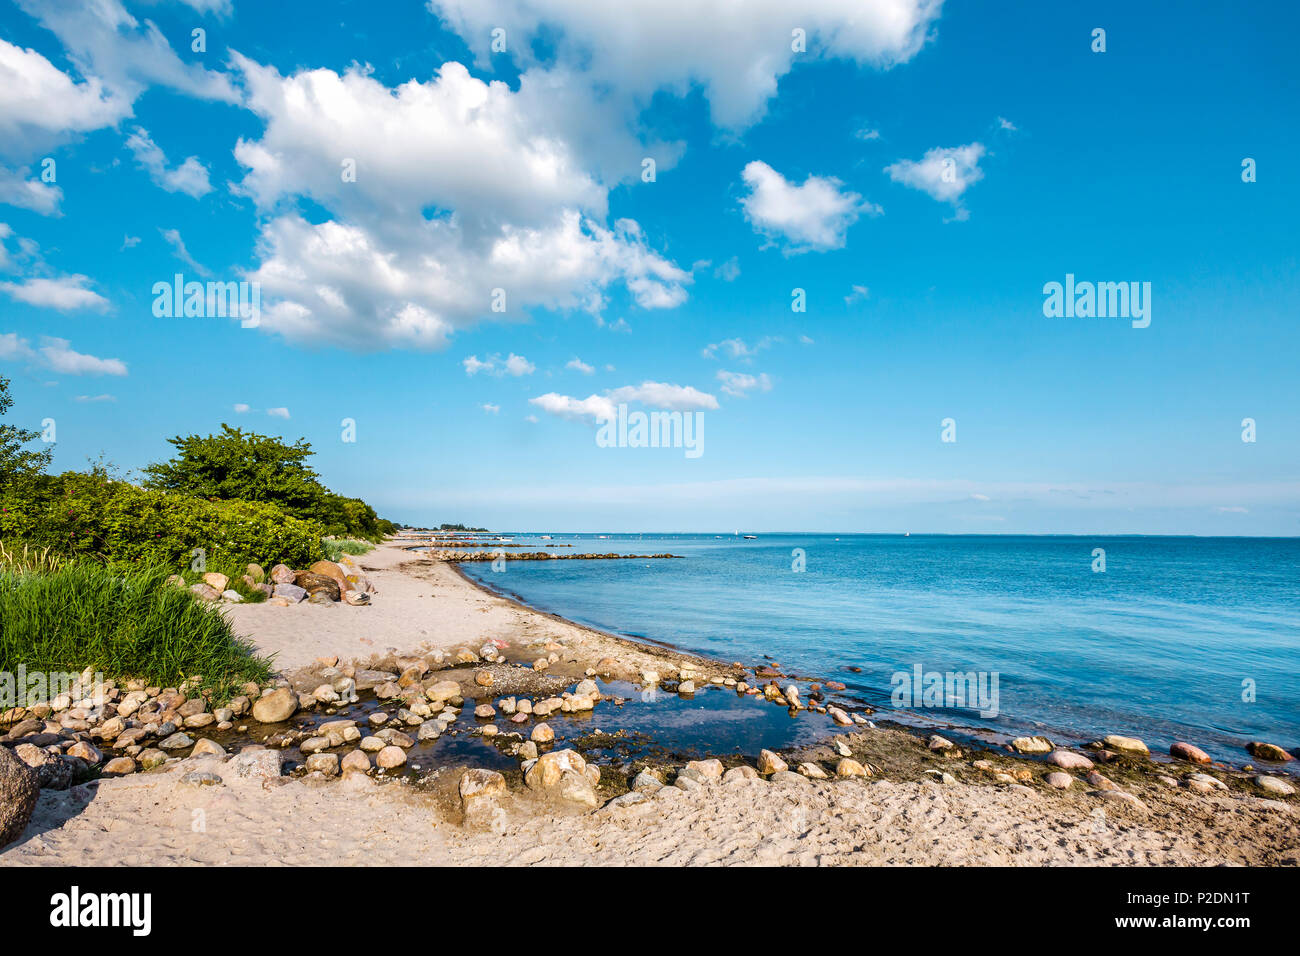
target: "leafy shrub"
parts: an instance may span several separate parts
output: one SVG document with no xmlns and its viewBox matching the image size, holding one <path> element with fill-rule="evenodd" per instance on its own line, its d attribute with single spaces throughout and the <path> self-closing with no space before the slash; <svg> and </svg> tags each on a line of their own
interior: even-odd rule
<svg viewBox="0 0 1300 956">
<path fill-rule="evenodd" d="M 376 548 L 374 543 L 368 541 L 349 539 L 324 538 L 321 542 L 327 559 L 337 562 L 342 555 L 363 555 Z"/>
<path fill-rule="evenodd" d="M 213 501 L 148 489 L 94 474 L 66 473 L 22 489 L 0 491 L 0 539 L 17 540 L 64 555 L 97 557 L 111 564 L 156 564 L 176 571 L 190 566 L 196 549 L 202 549 L 207 568 L 226 567 L 242 569 L 250 561 L 269 567 L 278 561 L 300 568 L 322 557 L 319 525 L 287 515 L 271 504 L 240 501 Z"/>
<path fill-rule="evenodd" d="M 167 583 L 168 569 L 158 566 L 123 573 L 91 562 L 78 562 L 46 574 L 0 570 L 0 671 L 15 672 L 21 663 L 30 671 L 79 672 L 88 667 L 112 679 L 140 678 L 158 686 L 175 686 L 182 681 L 201 674 L 201 685 L 222 699 L 240 682 L 268 680 L 270 662 L 255 655 L 251 644 L 234 636 L 229 624 L 215 608 L 198 601 L 184 588 Z"/>
</svg>

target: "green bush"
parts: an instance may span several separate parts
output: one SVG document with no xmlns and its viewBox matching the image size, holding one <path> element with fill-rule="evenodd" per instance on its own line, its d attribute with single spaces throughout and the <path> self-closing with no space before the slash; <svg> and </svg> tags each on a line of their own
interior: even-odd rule
<svg viewBox="0 0 1300 956">
<path fill-rule="evenodd" d="M 252 561 L 268 567 L 280 562 L 299 568 L 323 557 L 320 525 L 284 514 L 272 504 L 239 501 L 213 501 L 143 488 L 95 474 L 67 473 L 15 490 L 0 491 L 0 540 L 20 541 L 65 555 L 95 557 L 110 564 L 157 564 L 177 572 L 192 565 L 195 549 L 201 549 L 208 569 L 228 568 L 242 574 L 244 565 Z"/>
<path fill-rule="evenodd" d="M 201 674 L 200 684 L 221 700 L 240 682 L 268 680 L 271 663 L 255 655 L 250 644 L 234 636 L 228 623 L 214 607 L 196 600 L 186 589 L 166 582 L 170 570 L 159 566 L 125 572 L 88 562 L 81 562 L 46 574 L 0 571 L 0 671 L 15 672 L 20 664 L 31 671 L 80 672 L 88 666 L 110 679 L 140 678 L 153 685 L 170 686 Z"/>
<path fill-rule="evenodd" d="M 369 541 L 349 539 L 340 539 L 326 538 L 321 541 L 327 559 L 336 562 L 345 554 L 350 555 L 360 555 L 365 554 L 374 549 L 376 545 Z"/>
</svg>

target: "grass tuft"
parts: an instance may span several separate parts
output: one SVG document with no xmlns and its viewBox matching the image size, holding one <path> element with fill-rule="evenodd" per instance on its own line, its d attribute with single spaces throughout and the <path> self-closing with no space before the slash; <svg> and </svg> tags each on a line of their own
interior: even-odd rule
<svg viewBox="0 0 1300 956">
<path fill-rule="evenodd" d="M 111 679 L 141 678 L 151 685 L 174 686 L 198 676 L 198 686 L 219 700 L 227 697 L 238 684 L 249 681 L 265 682 L 270 676 L 270 661 L 256 656 L 250 643 L 235 637 L 228 622 L 212 607 L 196 600 L 186 589 L 167 583 L 168 570 L 159 566 L 125 572 L 91 563 L 74 563 L 43 573 L 16 569 L 14 564 L 0 565 L 0 671 L 15 672 L 21 663 L 29 672 L 80 672 L 88 667 Z"/>
</svg>

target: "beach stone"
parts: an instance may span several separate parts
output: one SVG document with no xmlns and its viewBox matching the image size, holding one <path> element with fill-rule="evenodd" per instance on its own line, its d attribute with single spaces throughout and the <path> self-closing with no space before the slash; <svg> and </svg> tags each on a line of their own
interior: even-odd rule
<svg viewBox="0 0 1300 956">
<path fill-rule="evenodd" d="M 314 753 L 308 757 L 305 763 L 306 770 L 310 773 L 320 773 L 328 777 L 338 776 L 340 768 L 340 762 L 337 754 L 327 753 Z"/>
<path fill-rule="evenodd" d="M 290 688 L 278 688 L 259 698 L 252 706 L 252 715 L 254 719 L 262 723 L 279 723 L 287 720 L 298 710 L 299 702 L 297 694 Z"/>
<path fill-rule="evenodd" d="M 1290 796 L 1296 794 L 1296 788 L 1291 784 L 1281 778 L 1268 775 L 1257 775 L 1251 779 L 1260 789 L 1277 796 Z"/>
<path fill-rule="evenodd" d="M 491 687 L 494 682 L 494 676 L 490 671 L 484 670 L 480 670 L 475 673 L 475 683 L 480 686 L 485 687 Z"/>
<path fill-rule="evenodd" d="M 931 736 L 928 740 L 927 745 L 929 750 L 936 751 L 942 751 L 952 749 L 955 745 L 947 739 L 937 734 Z"/>
<path fill-rule="evenodd" d="M 683 772 L 676 777 L 673 786 L 674 786 L 686 792 L 694 792 L 700 790 L 704 785 L 697 777 L 691 774 Z"/>
<path fill-rule="evenodd" d="M 0 746 L 0 849 L 16 840 L 27 827 L 39 796 L 40 786 L 37 773 L 6 747 Z"/>
<path fill-rule="evenodd" d="M 352 750 L 341 760 L 341 771 L 344 776 L 354 772 L 367 773 L 371 768 L 370 759 L 363 750 Z"/>
<path fill-rule="evenodd" d="M 664 782 L 660 777 L 649 770 L 641 770 L 633 779 L 630 785 L 630 789 L 634 791 L 647 791 L 652 792 L 664 787 Z"/>
<path fill-rule="evenodd" d="M 1094 767 L 1094 763 L 1085 756 L 1068 751 L 1060 750 L 1055 750 L 1047 757 L 1047 762 L 1064 769 L 1072 769 L 1089 770 Z"/>
<path fill-rule="evenodd" d="M 720 780 L 725 769 L 719 759 L 710 759 L 707 760 L 689 762 L 684 769 L 689 770 L 699 774 L 702 781 L 710 782 Z"/>
<path fill-rule="evenodd" d="M 851 758 L 842 758 L 837 764 L 836 769 L 836 776 L 842 778 L 862 777 L 869 776 L 866 768 L 859 762 Z"/>
<path fill-rule="evenodd" d="M 849 726 L 853 724 L 851 717 L 844 711 L 837 707 L 832 706 L 826 709 L 828 714 L 837 725 L 844 726 Z"/>
<path fill-rule="evenodd" d="M 276 584 L 273 590 L 273 598 L 280 598 L 296 604 L 301 602 L 307 598 L 308 592 L 303 588 L 291 583 Z"/>
<path fill-rule="evenodd" d="M 459 781 L 458 790 L 464 813 L 468 817 L 479 813 L 488 808 L 495 802 L 495 798 L 505 793 L 507 788 L 504 776 L 497 772 L 475 767 L 464 772 Z"/>
<path fill-rule="evenodd" d="M 1211 759 L 1207 753 L 1194 745 L 1184 742 L 1175 742 L 1170 748 L 1171 756 L 1194 763 L 1205 764 L 1211 763 Z"/>
<path fill-rule="evenodd" d="M 1106 791 L 1118 791 L 1120 788 L 1110 780 L 1095 770 L 1087 774 L 1086 778 L 1088 783 L 1099 790 Z"/>
<path fill-rule="evenodd" d="M 270 575 L 271 582 L 277 585 L 288 584 L 292 584 L 294 577 L 294 572 L 284 564 L 277 564 L 272 569 Z"/>
<path fill-rule="evenodd" d="M 300 571 L 295 573 L 293 584 L 304 590 L 314 598 L 317 594 L 324 594 L 331 603 L 340 600 L 342 593 L 337 581 L 328 576 L 307 571 Z"/>
<path fill-rule="evenodd" d="M 645 793 L 636 791 L 631 791 L 611 800 L 606 806 L 606 809 L 615 809 L 628 806 L 646 803 L 650 799 Z"/>
<path fill-rule="evenodd" d="M 694 682 L 690 680 L 684 680 L 679 683 L 677 690 L 679 695 L 690 695 L 695 693 L 696 689 Z"/>
<path fill-rule="evenodd" d="M 489 704 L 481 704 L 476 706 L 474 713 L 476 718 L 486 719 L 494 717 L 496 713 L 495 709 Z"/>
<path fill-rule="evenodd" d="M 184 718 L 183 722 L 183 726 L 188 729 L 201 729 L 217 723 L 217 719 L 215 715 L 210 713 L 203 713 L 190 716 Z"/>
<path fill-rule="evenodd" d="M 1211 793 L 1217 790 L 1226 792 L 1228 788 L 1224 782 L 1208 774 L 1196 773 L 1188 776 L 1185 781 L 1187 787 L 1195 792 L 1205 794 Z"/>
<path fill-rule="evenodd" d="M 1052 742 L 1047 738 L 1042 736 L 1022 737 L 1011 740 L 1010 747 L 1017 752 L 1024 754 L 1031 754 L 1050 753 L 1054 748 Z"/>
<path fill-rule="evenodd" d="M 530 735 L 531 742 L 539 743 L 548 743 L 554 741 L 555 736 L 553 730 L 544 722 L 536 725 L 533 729 Z"/>
<path fill-rule="evenodd" d="M 1138 738 L 1111 734 L 1103 738 L 1103 743 L 1107 748 L 1123 753 L 1149 755 L 1149 750 L 1146 744 Z"/>
<path fill-rule="evenodd" d="M 586 679 L 578 683 L 575 689 L 574 695 L 591 699 L 595 699 L 600 697 L 600 692 L 597 684 L 594 680 Z"/>
<path fill-rule="evenodd" d="M 1045 780 L 1048 785 L 1057 789 L 1065 790 L 1070 788 L 1074 782 L 1074 778 L 1063 772 L 1057 771 L 1046 774 Z"/>
<path fill-rule="evenodd" d="M 172 734 L 158 744 L 158 748 L 164 751 L 180 750 L 193 746 L 194 740 L 184 733 L 177 732 Z"/>
<path fill-rule="evenodd" d="M 589 776 L 566 772 L 562 777 L 556 792 L 559 798 L 567 802 L 591 808 L 597 807 L 599 801 L 595 787 Z"/>
<path fill-rule="evenodd" d="M 1268 743 L 1256 741 L 1248 743 L 1246 749 L 1253 757 L 1274 762 L 1285 762 L 1292 759 L 1291 755 L 1281 747 Z"/>
<path fill-rule="evenodd" d="M 755 780 L 759 779 L 758 772 L 752 767 L 745 765 L 728 769 L 722 776 L 722 784 L 728 785 L 749 780 Z"/>
<path fill-rule="evenodd" d="M 302 753 L 310 755 L 327 749 L 331 746 L 329 738 L 324 736 L 313 736 L 303 741 L 299 744 L 299 748 Z"/>
<path fill-rule="evenodd" d="M 223 779 L 212 771 L 191 771 L 181 776 L 178 781 L 179 785 L 200 787 L 224 785 Z"/>
<path fill-rule="evenodd" d="M 161 750 L 154 748 L 150 748 L 142 751 L 138 756 L 138 760 L 142 769 L 147 770 L 153 769 L 166 763 L 168 758 L 166 754 Z"/>
<path fill-rule="evenodd" d="M 251 778 L 274 779 L 282 776 L 285 757 L 283 751 L 257 746 L 251 746 L 243 749 L 231 759 L 227 765 L 236 776 L 242 778 Z"/>
<path fill-rule="evenodd" d="M 810 780 L 806 777 L 800 774 L 791 772 L 787 770 L 782 770 L 772 774 L 769 782 L 782 785 L 796 785 L 805 786 L 810 785 Z"/>
<path fill-rule="evenodd" d="M 951 774 L 935 769 L 923 771 L 924 775 L 936 777 L 943 785 L 954 785 L 958 782 Z"/>
<path fill-rule="evenodd" d="M 448 680 L 443 680 L 434 683 L 425 690 L 425 695 L 428 700 L 433 701 L 444 702 L 461 697 L 461 690 L 459 682 Z"/>
<path fill-rule="evenodd" d="M 215 742 L 206 738 L 202 738 L 196 742 L 190 756 L 214 755 L 224 757 L 226 753 L 225 749 Z"/>
<path fill-rule="evenodd" d="M 370 753 L 376 753 L 382 750 L 387 744 L 379 738 L 374 736 L 366 736 L 360 741 L 359 746 L 361 750 Z"/>
<path fill-rule="evenodd" d="M 404 765 L 407 759 L 405 751 L 399 747 L 390 745 L 383 748 L 376 756 L 376 765 L 383 769 L 392 769 Z"/>
<path fill-rule="evenodd" d="M 1141 800 L 1129 793 L 1119 790 L 1097 790 L 1093 795 L 1110 802 L 1124 803 L 1136 810 L 1145 812 L 1148 808 Z"/>
<path fill-rule="evenodd" d="M 427 720 L 420 724 L 416 734 L 417 740 L 422 741 L 435 739 L 440 736 L 442 730 L 445 725 L 440 721 L 436 720 Z"/>
<path fill-rule="evenodd" d="M 121 756 L 112 759 L 106 762 L 102 769 L 103 775 L 108 777 L 123 776 L 128 775 L 135 772 L 137 768 L 136 762 L 131 757 Z"/>
<path fill-rule="evenodd" d="M 820 766 L 811 762 L 800 763 L 797 769 L 798 773 L 810 779 L 826 779 L 829 777 Z"/>
<path fill-rule="evenodd" d="M 404 749 L 409 749 L 415 745 L 415 740 L 406 734 L 394 728 L 386 728 L 376 732 L 375 736 L 389 746 L 394 746 Z"/>
<path fill-rule="evenodd" d="M 103 758 L 102 754 L 95 746 L 83 741 L 79 741 L 66 751 L 67 756 L 77 757 L 92 765 L 100 763 Z"/>
<path fill-rule="evenodd" d="M 760 752 L 757 763 L 757 771 L 761 774 L 776 774 L 788 771 L 788 764 L 774 752 L 765 749 Z"/>
<path fill-rule="evenodd" d="M 525 782 L 530 789 L 549 789 L 559 784 L 564 774 L 571 773 L 582 776 L 586 768 L 586 761 L 578 752 L 571 749 L 564 749 L 543 754 L 528 770 L 525 775 Z"/>
</svg>

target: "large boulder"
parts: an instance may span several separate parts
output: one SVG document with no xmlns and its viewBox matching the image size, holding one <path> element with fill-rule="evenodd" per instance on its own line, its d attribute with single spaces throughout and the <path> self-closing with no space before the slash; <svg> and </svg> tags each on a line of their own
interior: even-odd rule
<svg viewBox="0 0 1300 956">
<path fill-rule="evenodd" d="M 311 573 L 328 577 L 334 580 L 339 586 L 340 591 L 347 591 L 351 586 L 343 569 L 336 563 L 326 560 L 321 560 L 312 564 L 308 570 Z"/>
<path fill-rule="evenodd" d="M 285 721 L 297 711 L 299 702 L 297 694 L 290 688 L 278 688 L 258 699 L 252 706 L 252 718 L 262 723 L 277 723 Z"/>
<path fill-rule="evenodd" d="M 270 576 L 272 583 L 277 585 L 282 584 L 294 584 L 295 572 L 284 564 L 277 564 L 272 569 Z"/>
<path fill-rule="evenodd" d="M 18 838 L 26 828 L 34 809 L 39 792 L 39 787 L 36 773 L 18 758 L 6 747 L 0 745 L 0 849 Z"/>
<path fill-rule="evenodd" d="M 273 590 L 273 597 L 282 598 L 294 603 L 300 602 L 306 598 L 308 593 L 306 590 L 292 583 L 285 584 L 276 584 Z"/>
<path fill-rule="evenodd" d="M 341 590 L 337 581 L 331 577 L 310 571 L 300 571 L 295 574 L 293 583 L 311 595 L 322 593 L 328 596 L 331 601 L 338 601 L 341 596 Z"/>
</svg>

